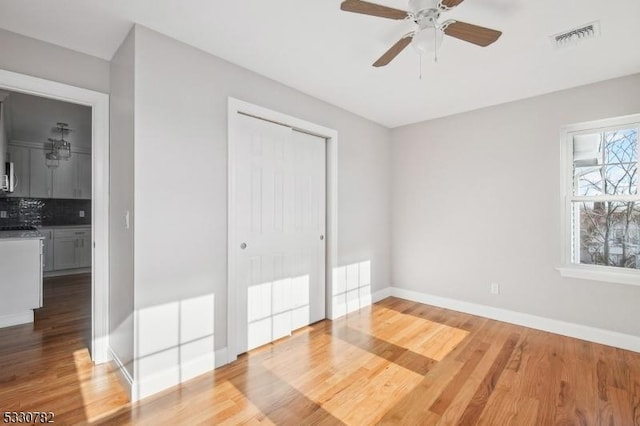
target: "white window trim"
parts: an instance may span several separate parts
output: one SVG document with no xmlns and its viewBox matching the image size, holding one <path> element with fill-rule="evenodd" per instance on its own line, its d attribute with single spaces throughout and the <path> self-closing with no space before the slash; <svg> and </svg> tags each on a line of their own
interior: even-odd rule
<svg viewBox="0 0 640 426">
<path fill-rule="evenodd" d="M 584 265 L 573 263 L 571 257 L 571 223 L 570 212 L 571 194 L 573 190 L 573 180 L 569 178 L 568 171 L 573 169 L 572 164 L 573 157 L 572 148 L 572 138 L 577 133 L 598 131 L 606 128 L 636 125 L 640 125 L 640 114 L 635 114 L 613 118 L 573 124 L 563 127 L 561 133 L 560 173 L 561 215 L 561 265 L 557 269 L 562 277 L 583 279 L 614 283 L 640 286 L 640 271 L 631 269 L 597 265 Z M 640 197 L 636 196 L 632 197 L 617 197 L 620 198 L 627 198 L 640 201 Z"/>
</svg>

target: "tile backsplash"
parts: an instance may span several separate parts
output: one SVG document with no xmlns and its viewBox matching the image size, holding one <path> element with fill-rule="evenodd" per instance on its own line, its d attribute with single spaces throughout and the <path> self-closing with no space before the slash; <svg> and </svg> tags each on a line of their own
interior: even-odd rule
<svg viewBox="0 0 640 426">
<path fill-rule="evenodd" d="M 7 216 L 5 217 L 0 217 L 0 226 L 11 226 L 22 225 L 45 226 L 84 225 L 91 225 L 91 200 L 61 199 L 14 198 L 0 198 L 0 216 Z M 84 217 L 81 217 L 81 212 L 84 212 Z"/>
</svg>

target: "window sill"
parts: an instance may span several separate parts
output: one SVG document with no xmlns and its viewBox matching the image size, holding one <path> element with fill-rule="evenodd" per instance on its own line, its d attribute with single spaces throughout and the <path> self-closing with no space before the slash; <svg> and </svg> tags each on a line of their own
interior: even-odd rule
<svg viewBox="0 0 640 426">
<path fill-rule="evenodd" d="M 632 270 L 617 270 L 617 268 L 605 267 L 596 267 L 581 265 L 570 265 L 556 268 L 563 277 L 583 279 L 614 283 L 640 286 L 640 271 Z"/>
</svg>

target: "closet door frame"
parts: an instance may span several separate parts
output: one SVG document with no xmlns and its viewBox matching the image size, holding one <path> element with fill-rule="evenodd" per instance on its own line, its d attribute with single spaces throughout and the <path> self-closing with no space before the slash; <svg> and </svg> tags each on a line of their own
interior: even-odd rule
<svg viewBox="0 0 640 426">
<path fill-rule="evenodd" d="M 237 292 L 239 286 L 235 274 L 235 266 L 237 261 L 233 244 L 237 241 L 235 233 L 236 226 L 235 219 L 236 215 L 233 197 L 235 193 L 236 158 L 233 140 L 237 138 L 238 129 L 241 124 L 238 117 L 242 114 L 284 125 L 296 130 L 318 136 L 326 139 L 326 260 L 325 268 L 326 298 L 325 312 L 328 319 L 336 319 L 346 313 L 346 300 L 333 299 L 333 272 L 338 266 L 338 131 L 285 114 L 233 98 L 229 96 L 228 101 L 228 221 L 227 310 L 227 338 L 226 359 L 216 359 L 216 365 L 221 365 L 235 361 L 239 353 L 238 337 L 242 320 L 239 316 L 237 307 L 240 299 Z M 216 352 L 221 355 L 221 350 Z"/>
</svg>

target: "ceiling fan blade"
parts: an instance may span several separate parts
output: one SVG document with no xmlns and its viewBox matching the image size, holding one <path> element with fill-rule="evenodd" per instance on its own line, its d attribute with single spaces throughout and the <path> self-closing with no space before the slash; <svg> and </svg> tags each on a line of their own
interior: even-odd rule
<svg viewBox="0 0 640 426">
<path fill-rule="evenodd" d="M 465 0 L 442 0 L 440 4 L 445 7 L 448 8 L 453 8 L 457 6 Z"/>
<path fill-rule="evenodd" d="M 346 0 L 341 3 L 340 10 L 351 12 L 369 15 L 398 20 L 404 20 L 409 14 L 405 11 L 371 3 L 359 0 Z"/>
<path fill-rule="evenodd" d="M 412 40 L 412 36 L 406 36 L 401 39 L 397 42 L 386 52 L 373 64 L 374 67 L 378 67 L 385 66 L 391 62 L 396 56 L 410 44 Z"/>
<path fill-rule="evenodd" d="M 454 21 L 449 23 L 444 30 L 445 34 L 452 37 L 475 44 L 479 46 L 485 47 L 495 42 L 502 34 L 502 32 L 487 28 L 459 21 Z"/>
</svg>

